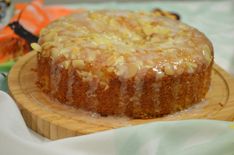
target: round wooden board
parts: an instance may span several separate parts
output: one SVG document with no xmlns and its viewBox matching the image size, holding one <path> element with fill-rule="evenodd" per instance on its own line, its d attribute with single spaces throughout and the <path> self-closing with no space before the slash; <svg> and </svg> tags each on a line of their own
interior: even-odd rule
<svg viewBox="0 0 234 155">
<path fill-rule="evenodd" d="M 69 107 L 51 100 L 47 95 L 40 91 L 35 84 L 36 80 L 36 74 L 35 70 L 37 65 L 36 58 L 36 53 L 32 52 L 23 57 L 14 65 L 9 74 L 8 78 L 8 82 L 10 93 L 18 105 L 28 127 L 40 134 L 50 139 L 58 139 L 73 136 L 88 134 L 110 129 L 158 121 L 160 121 L 194 119 L 211 119 L 232 121 L 234 118 L 234 79 L 226 72 L 216 65 L 214 65 L 212 76 L 212 81 L 210 89 L 204 101 L 189 109 L 170 115 L 153 119 L 136 119 L 112 117 L 103 117 Z"/>
</svg>

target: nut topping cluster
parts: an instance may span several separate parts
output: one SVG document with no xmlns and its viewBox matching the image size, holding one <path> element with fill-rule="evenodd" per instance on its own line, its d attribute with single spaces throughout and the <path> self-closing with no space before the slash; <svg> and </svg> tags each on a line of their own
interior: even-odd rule
<svg viewBox="0 0 234 155">
<path fill-rule="evenodd" d="M 143 69 L 151 70 L 155 72 L 157 78 L 162 78 L 167 75 L 172 76 L 184 73 L 192 73 L 202 65 L 208 66 L 211 62 L 213 54 L 212 45 L 204 35 L 197 30 L 178 21 L 164 17 L 155 16 L 155 14 L 149 12 L 113 11 L 102 10 L 100 11 L 93 11 L 80 13 L 65 17 L 53 22 L 41 31 L 39 42 L 31 45 L 34 50 L 40 53 L 42 57 L 50 57 L 53 61 L 66 69 L 70 67 L 77 69 L 77 72 L 86 79 L 91 76 L 98 77 L 103 82 L 108 82 L 108 75 L 113 74 L 126 79 L 132 78 Z"/>
</svg>

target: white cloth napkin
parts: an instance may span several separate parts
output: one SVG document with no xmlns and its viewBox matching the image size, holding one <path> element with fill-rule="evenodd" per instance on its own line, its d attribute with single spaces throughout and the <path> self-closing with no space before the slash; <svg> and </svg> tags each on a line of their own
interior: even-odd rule
<svg viewBox="0 0 234 155">
<path fill-rule="evenodd" d="M 125 155 L 123 154 L 129 155 L 133 154 L 144 155 L 148 154 L 161 155 L 169 155 L 173 154 L 188 155 L 205 155 L 209 154 L 216 155 L 234 155 L 234 123 L 230 122 L 218 121 L 198 120 L 182 121 L 166 122 L 150 123 L 145 125 L 141 125 L 106 131 L 88 135 L 69 138 L 53 141 L 48 140 L 34 134 L 27 128 L 19 110 L 13 100 L 9 97 L 7 93 L 0 91 L 0 155 L 15 155 L 13 154 L 23 155 L 91 155 L 95 154 L 100 155 Z"/>
</svg>

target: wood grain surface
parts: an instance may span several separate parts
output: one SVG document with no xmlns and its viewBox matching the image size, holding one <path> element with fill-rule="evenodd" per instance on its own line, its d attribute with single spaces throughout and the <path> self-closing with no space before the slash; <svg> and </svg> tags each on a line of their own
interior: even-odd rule
<svg viewBox="0 0 234 155">
<path fill-rule="evenodd" d="M 36 58 L 36 53 L 31 52 L 20 59 L 13 67 L 9 73 L 8 80 L 9 90 L 11 95 L 16 102 L 21 112 L 28 127 L 40 134 L 50 139 L 59 139 L 74 136 L 88 134 L 111 129 L 141 124 L 158 121 L 180 120 L 193 119 L 210 119 L 232 121 L 234 120 L 234 78 L 216 65 L 214 65 L 212 73 L 212 81 L 210 89 L 206 97 L 203 101 L 188 109 L 173 114 L 158 118 L 152 119 L 135 119 L 119 117 L 102 117 L 96 114 L 75 109 L 75 108 L 64 105 L 53 100 L 41 91 L 35 84 L 37 78 L 35 70 L 37 65 Z"/>
</svg>

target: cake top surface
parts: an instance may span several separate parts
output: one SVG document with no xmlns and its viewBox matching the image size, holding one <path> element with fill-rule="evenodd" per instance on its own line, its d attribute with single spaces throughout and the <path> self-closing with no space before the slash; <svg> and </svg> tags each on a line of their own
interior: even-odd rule
<svg viewBox="0 0 234 155">
<path fill-rule="evenodd" d="M 45 57 L 49 57 L 54 61 L 66 69 L 73 68 L 77 68 L 77 72 L 95 75 L 100 78 L 105 74 L 112 73 L 126 79 L 132 78 L 137 74 L 150 70 L 154 71 L 158 79 L 167 75 L 178 75 L 186 72 L 191 73 L 202 66 L 209 66 L 213 58 L 213 49 L 211 44 L 207 38 L 200 32 L 194 28 L 175 20 L 164 17 L 157 16 L 153 13 L 149 12 L 117 11 L 100 10 L 98 11 L 89 11 L 64 17 L 51 23 L 41 31 L 40 36 L 39 43 L 31 46 Z"/>
</svg>

